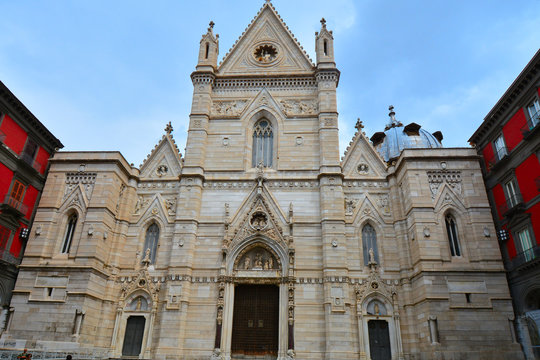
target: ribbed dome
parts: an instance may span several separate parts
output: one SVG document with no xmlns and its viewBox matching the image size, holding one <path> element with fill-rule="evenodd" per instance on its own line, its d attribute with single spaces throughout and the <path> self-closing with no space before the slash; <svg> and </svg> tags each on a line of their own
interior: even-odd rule
<svg viewBox="0 0 540 360">
<path fill-rule="evenodd" d="M 411 123 L 404 127 L 400 122 L 395 119 L 395 113 L 390 105 L 390 114 L 391 121 L 386 127 L 384 132 L 376 132 L 371 138 L 373 145 L 386 162 L 399 157 L 403 149 L 416 148 L 442 148 L 441 142 L 443 138 L 442 133 L 438 131 L 432 134 L 421 128 L 421 126 L 415 123 Z"/>
</svg>

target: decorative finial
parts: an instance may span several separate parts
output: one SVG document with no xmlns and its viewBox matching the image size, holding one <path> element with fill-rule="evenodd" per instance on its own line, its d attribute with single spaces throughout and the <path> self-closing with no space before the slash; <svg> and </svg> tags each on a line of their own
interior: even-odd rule
<svg viewBox="0 0 540 360">
<path fill-rule="evenodd" d="M 395 106 L 391 105 L 389 107 L 389 115 L 391 119 L 392 123 L 395 123 L 396 122 L 395 115 L 394 107 Z"/>
<path fill-rule="evenodd" d="M 210 21 L 208 31 L 211 32 L 215 24 L 213 21 Z"/>
<path fill-rule="evenodd" d="M 326 28 L 324 27 L 326 27 L 326 22 L 325 18 L 323 18 L 320 20 L 322 27 Z"/>
<path fill-rule="evenodd" d="M 361 118 L 357 118 L 357 121 L 355 125 L 355 128 L 359 131 L 364 128 L 363 122 L 359 119 Z"/>
<path fill-rule="evenodd" d="M 168 124 L 167 124 L 165 129 L 164 129 L 167 134 L 170 134 L 173 130 L 173 128 L 171 123 L 169 120 Z"/>
</svg>

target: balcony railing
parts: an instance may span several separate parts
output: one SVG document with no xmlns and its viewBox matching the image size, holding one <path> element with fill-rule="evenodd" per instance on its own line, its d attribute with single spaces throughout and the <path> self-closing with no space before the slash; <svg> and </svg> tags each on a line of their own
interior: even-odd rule
<svg viewBox="0 0 540 360">
<path fill-rule="evenodd" d="M 525 137 L 526 137 L 539 127 L 540 123 L 540 111 L 539 111 L 532 115 L 530 119 L 528 119 L 526 125 L 525 125 L 521 128 L 521 132 L 524 138 Z"/>
<path fill-rule="evenodd" d="M 491 158 L 487 159 L 489 169 L 493 168 L 497 163 L 506 157 L 509 153 L 509 151 L 507 147 L 502 147 L 498 149 L 497 148 L 494 154 Z"/>
<path fill-rule="evenodd" d="M 4 143 L 6 136 L 6 134 L 2 131 L 0 129 L 0 143 Z"/>
<path fill-rule="evenodd" d="M 518 254 L 512 260 L 512 267 L 515 268 L 531 262 L 534 260 L 540 259 L 540 246 L 537 245 Z"/>
<path fill-rule="evenodd" d="M 499 208 L 499 213 L 504 216 L 508 216 L 512 214 L 514 211 L 518 211 L 524 207 L 523 200 L 520 194 L 515 194 L 509 197 L 508 197 L 505 203 L 500 205 Z"/>
<path fill-rule="evenodd" d="M 14 265 L 19 265 L 21 262 L 21 257 L 17 257 L 12 254 L 6 249 L 0 249 L 0 258 L 1 260 Z"/>
<path fill-rule="evenodd" d="M 28 211 L 28 206 L 24 204 L 18 200 L 12 197 L 9 194 L 5 196 L 4 202 L 3 204 L 8 206 L 9 207 L 18 211 L 24 215 L 25 217 Z"/>
<path fill-rule="evenodd" d="M 41 170 L 41 165 L 39 162 L 35 161 L 33 157 L 27 153 L 23 152 L 20 156 L 21 159 L 31 166 L 37 171 L 40 172 Z"/>
</svg>

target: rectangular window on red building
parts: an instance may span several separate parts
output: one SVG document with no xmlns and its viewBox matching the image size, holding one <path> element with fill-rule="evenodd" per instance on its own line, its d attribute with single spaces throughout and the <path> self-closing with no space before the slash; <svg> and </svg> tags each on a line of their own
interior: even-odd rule
<svg viewBox="0 0 540 360">
<path fill-rule="evenodd" d="M 540 121 L 540 104 L 538 99 L 536 99 L 529 103 L 527 107 L 527 111 L 529 118 L 529 126 L 531 129 L 535 127 Z"/>
<path fill-rule="evenodd" d="M 20 181 L 16 180 L 15 179 L 12 189 L 11 194 L 11 198 L 12 198 L 17 201 L 21 201 L 23 197 L 24 193 L 25 187 Z"/>
<path fill-rule="evenodd" d="M 4 250 L 6 247 L 9 240 L 10 235 L 11 231 L 3 226 L 0 225 L 0 250 Z"/>
<path fill-rule="evenodd" d="M 506 146 L 503 135 L 500 135 L 500 136 L 496 138 L 494 142 L 493 142 L 495 150 L 495 155 L 497 160 L 501 160 L 504 156 L 508 154 Z"/>
</svg>

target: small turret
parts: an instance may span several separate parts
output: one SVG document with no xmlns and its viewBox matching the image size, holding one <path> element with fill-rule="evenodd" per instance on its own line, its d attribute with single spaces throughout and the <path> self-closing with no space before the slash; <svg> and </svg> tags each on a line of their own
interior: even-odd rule
<svg viewBox="0 0 540 360">
<path fill-rule="evenodd" d="M 321 20 L 321 28 L 320 32 L 315 33 L 316 38 L 316 42 L 315 46 L 316 50 L 316 59 L 318 68 L 335 68 L 334 52 L 333 43 L 333 36 L 332 31 L 328 31 L 326 27 L 326 21 L 323 17 Z"/>
<path fill-rule="evenodd" d="M 213 72 L 217 67 L 217 61 L 219 50 L 219 34 L 214 36 L 213 31 L 214 23 L 215 22 L 211 21 L 206 34 L 204 34 L 200 42 L 200 48 L 197 67 L 196 66 L 197 71 L 209 71 Z"/>
</svg>

